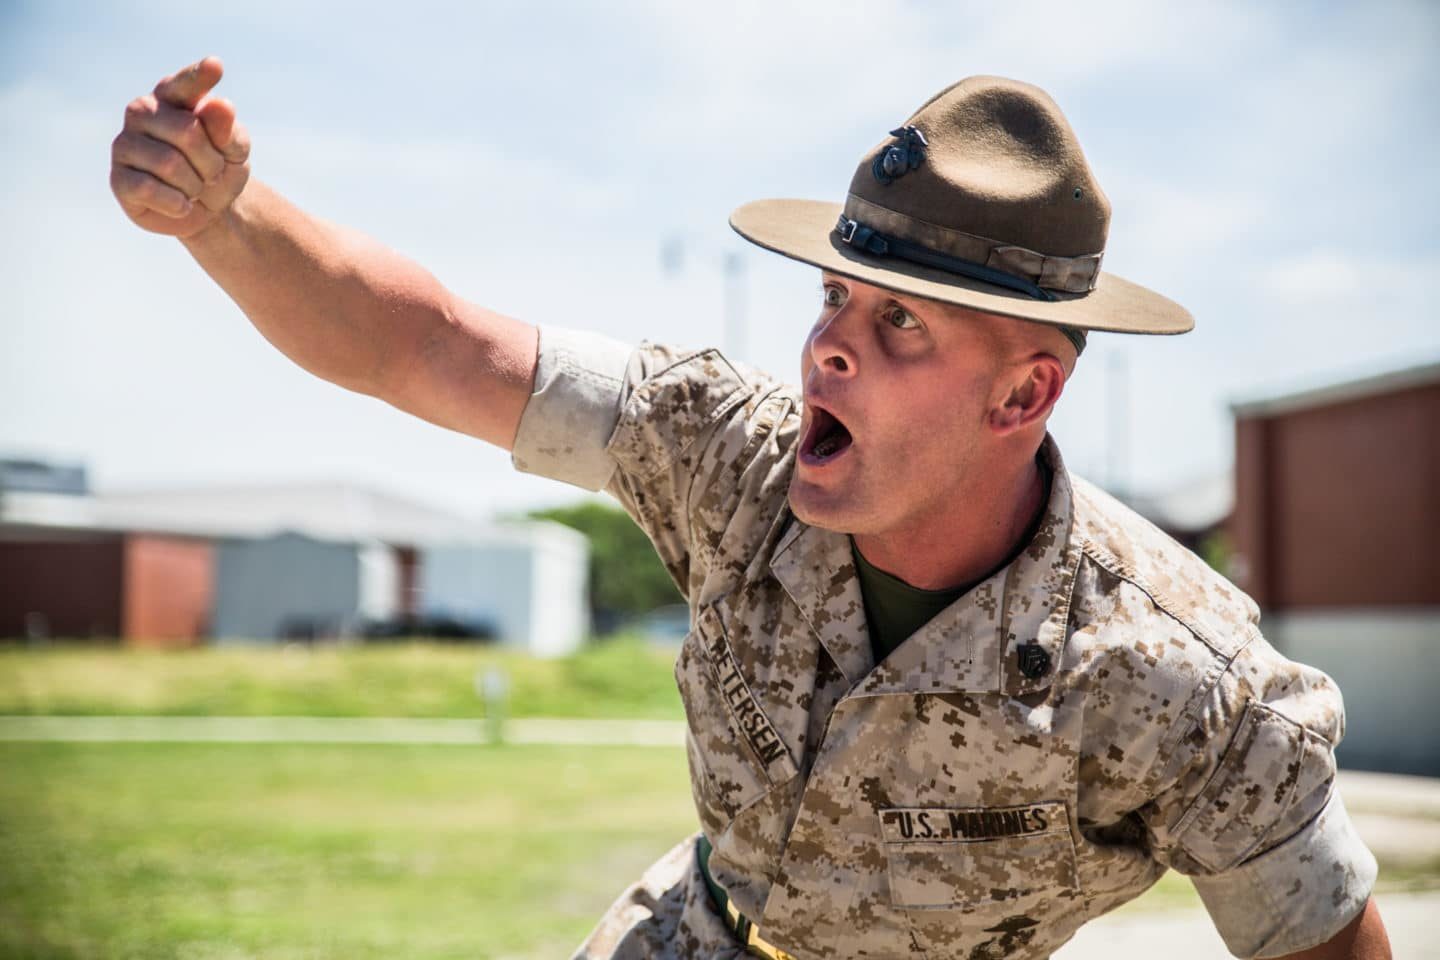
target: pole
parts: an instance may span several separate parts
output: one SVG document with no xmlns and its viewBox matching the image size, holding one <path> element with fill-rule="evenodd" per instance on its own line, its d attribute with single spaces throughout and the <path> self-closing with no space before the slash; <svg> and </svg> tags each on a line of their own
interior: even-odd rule
<svg viewBox="0 0 1440 960">
<path fill-rule="evenodd" d="M 731 251 L 723 257 L 724 291 L 723 303 L 724 311 L 724 345 L 726 354 L 733 360 L 739 360 L 746 349 L 746 324 L 744 288 L 744 261 L 740 254 Z"/>
<path fill-rule="evenodd" d="M 1128 358 L 1124 350 L 1115 348 L 1109 355 L 1107 378 L 1109 389 L 1109 427 L 1107 439 L 1107 478 L 1110 491 L 1117 499 L 1124 500 L 1129 496 L 1129 426 L 1130 420 Z"/>
</svg>

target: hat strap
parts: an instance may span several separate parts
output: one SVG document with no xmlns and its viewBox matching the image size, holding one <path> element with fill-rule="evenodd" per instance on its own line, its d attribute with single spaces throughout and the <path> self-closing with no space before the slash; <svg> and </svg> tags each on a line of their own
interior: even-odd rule
<svg viewBox="0 0 1440 960">
<path fill-rule="evenodd" d="M 874 256 L 891 256 L 925 266 L 999 286 L 1025 294 L 1037 300 L 1053 301 L 1057 299 L 1053 294 L 1031 281 L 979 263 L 937 251 L 916 243 L 886 234 L 842 214 L 835 230 L 843 242 Z"/>
</svg>

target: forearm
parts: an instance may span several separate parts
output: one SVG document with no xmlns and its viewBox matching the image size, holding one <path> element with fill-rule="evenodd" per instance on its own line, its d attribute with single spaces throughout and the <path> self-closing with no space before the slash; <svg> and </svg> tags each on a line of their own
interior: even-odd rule
<svg viewBox="0 0 1440 960">
<path fill-rule="evenodd" d="M 1329 941 L 1308 950 L 1286 956 L 1279 960 L 1391 960 L 1392 955 L 1388 937 L 1376 905 L 1373 899 L 1368 902 L 1360 914 L 1338 934 Z"/>
<path fill-rule="evenodd" d="M 529 397 L 537 359 L 537 331 L 531 326 L 456 298 L 422 267 L 363 235 L 311 217 L 250 176 L 248 134 L 228 101 L 209 95 L 224 71 L 217 58 L 206 58 L 160 81 L 153 94 L 138 97 L 127 106 L 123 128 L 112 144 L 111 186 L 124 213 L 144 231 L 179 237 L 200 265 L 234 300 L 265 338 L 302 368 L 340 386 L 377 397 L 428 421 L 509 448 Z"/>
<path fill-rule="evenodd" d="M 379 396 L 403 358 L 446 322 L 450 294 L 423 268 L 362 234 L 314 219 L 253 178 L 229 209 L 204 230 L 182 241 L 197 262 L 233 299 L 264 337 L 294 362 L 319 377 L 355 391 Z"/>
</svg>

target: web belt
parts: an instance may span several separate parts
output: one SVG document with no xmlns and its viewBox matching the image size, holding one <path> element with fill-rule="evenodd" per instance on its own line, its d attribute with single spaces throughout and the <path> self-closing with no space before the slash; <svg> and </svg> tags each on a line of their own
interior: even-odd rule
<svg viewBox="0 0 1440 960">
<path fill-rule="evenodd" d="M 697 841 L 696 857 L 699 868 L 713 902 L 726 926 L 746 948 L 747 953 L 770 960 L 796 960 L 793 956 L 771 944 L 760 936 L 758 926 L 742 915 L 730 900 L 726 891 L 715 882 L 708 869 L 708 861 L 712 847 L 702 832 Z"/>
</svg>

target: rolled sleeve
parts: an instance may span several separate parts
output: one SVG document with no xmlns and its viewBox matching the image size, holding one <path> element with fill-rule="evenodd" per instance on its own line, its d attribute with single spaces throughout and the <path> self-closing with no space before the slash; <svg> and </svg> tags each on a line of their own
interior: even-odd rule
<svg viewBox="0 0 1440 960">
<path fill-rule="evenodd" d="M 601 335 L 555 327 L 541 327 L 535 387 L 520 420 L 511 459 L 517 470 L 560 480 L 595 492 L 606 486 L 615 470 L 615 462 L 605 449 L 618 423 L 627 366 L 632 350 L 624 344 Z"/>
<path fill-rule="evenodd" d="M 1184 719 L 1174 756 L 1175 774 L 1142 815 L 1151 828 L 1154 856 L 1191 878 L 1229 950 L 1237 957 L 1275 957 L 1304 950 L 1329 940 L 1362 910 L 1376 878 L 1376 861 L 1357 834 L 1336 791 L 1335 749 L 1344 731 L 1343 701 L 1332 680 L 1317 669 L 1286 659 L 1251 628 L 1249 637 Z"/>
<path fill-rule="evenodd" d="M 1377 876 L 1377 861 L 1358 835 L 1338 792 L 1334 792 L 1320 814 L 1298 833 L 1277 846 L 1225 872 L 1191 878 L 1227 948 L 1237 957 L 1275 957 L 1297 952 L 1328 941 L 1357 916 L 1371 894 Z"/>
</svg>

